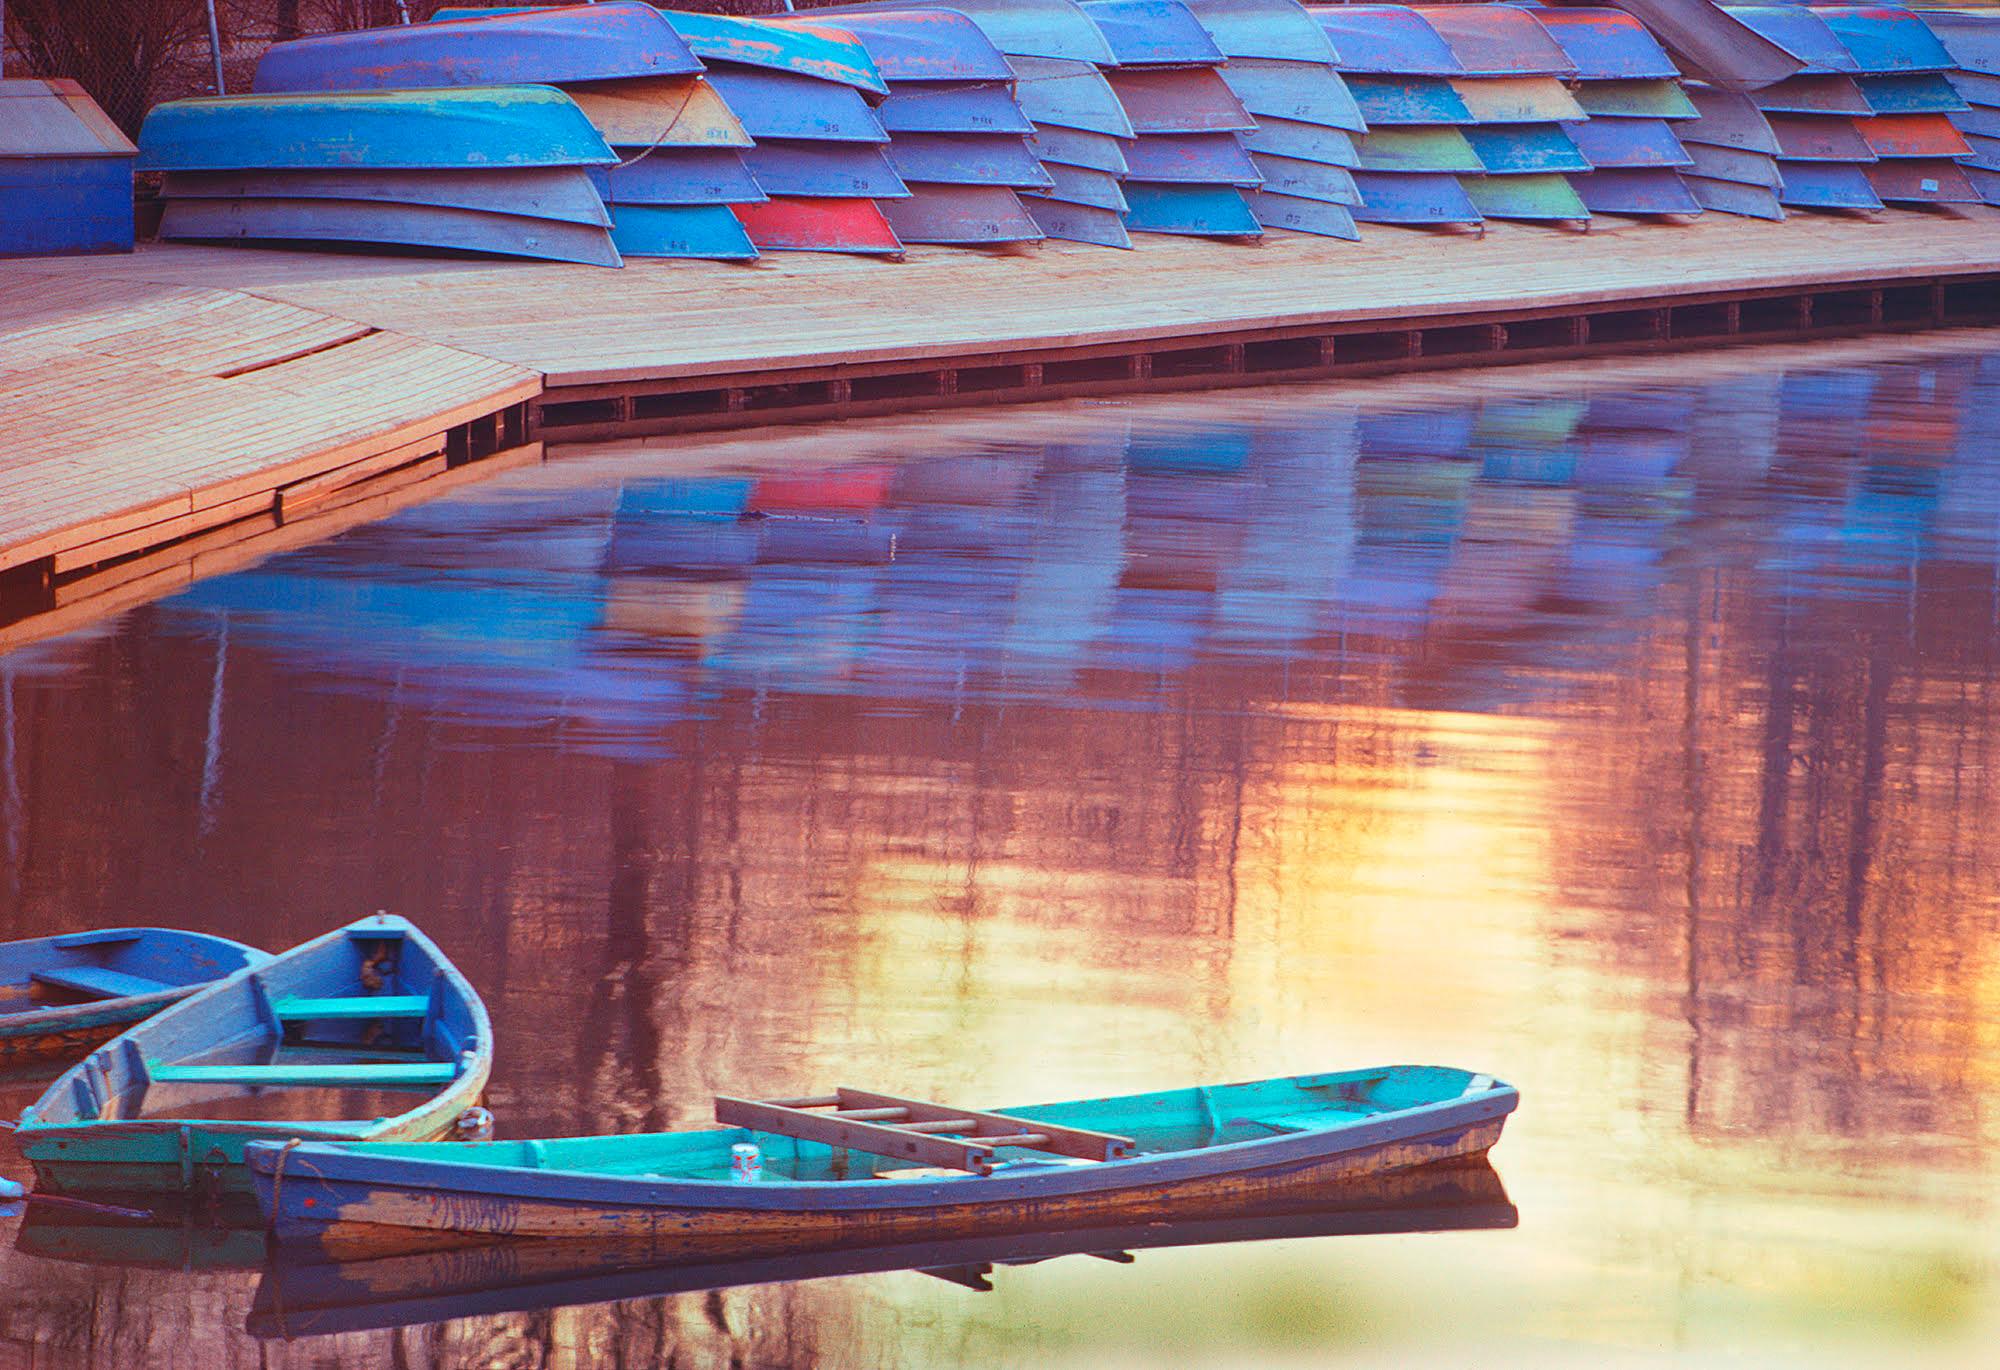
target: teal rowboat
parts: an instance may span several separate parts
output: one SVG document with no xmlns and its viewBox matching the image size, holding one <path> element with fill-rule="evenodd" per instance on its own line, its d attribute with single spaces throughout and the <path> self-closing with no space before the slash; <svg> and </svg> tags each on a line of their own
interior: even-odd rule
<svg viewBox="0 0 2000 1370">
<path fill-rule="evenodd" d="M 170 929 L 138 927 L 110 929 L 0 944 L 0 1070 L 9 1073 L 64 1066 L 92 1047 L 236 970 L 268 960 L 265 953 L 227 938 Z"/>
<path fill-rule="evenodd" d="M 154 107 L 141 127 L 137 168 L 141 171 L 199 171 L 345 169 L 407 170 L 616 164 L 618 160 L 577 104 L 560 90 L 544 86 L 496 86 L 407 91 L 375 91 L 215 97 L 174 101 Z"/>
<path fill-rule="evenodd" d="M 519 1239 L 642 1240 L 661 1256 L 793 1251 L 1119 1222 L 1166 1220 L 1203 1205 L 1320 1192 L 1365 1177 L 1483 1155 L 1495 1144 L 1519 1094 L 1491 1077 L 1455 1069 L 1403 1066 L 982 1112 L 850 1089 L 811 1098 L 770 1101 L 717 1098 L 719 1129 L 643 1135 L 440 1145 L 355 1144 L 312 1140 L 253 1144 L 247 1152 L 261 1206 L 280 1243 L 305 1244 L 337 1260 Z M 730 1178 L 746 1144 L 758 1148 L 762 1179 L 743 1183 Z"/>
<path fill-rule="evenodd" d="M 44 1189 L 60 1192 L 241 1192 L 249 1182 L 241 1165 L 245 1143 L 262 1138 L 427 1140 L 447 1134 L 483 1091 L 492 1063 L 492 1035 L 485 1008 L 468 983 L 428 938 L 403 918 L 376 914 L 237 972 L 161 1012 L 98 1049 L 57 1079 L 21 1119 L 17 1139 Z"/>
</svg>

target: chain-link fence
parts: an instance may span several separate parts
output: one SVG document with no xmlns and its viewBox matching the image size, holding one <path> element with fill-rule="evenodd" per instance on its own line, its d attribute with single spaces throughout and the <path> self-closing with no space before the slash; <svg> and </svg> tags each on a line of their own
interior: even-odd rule
<svg viewBox="0 0 2000 1370">
<path fill-rule="evenodd" d="M 208 0 L 0 0 L 5 18 L 5 75 L 76 79 L 123 129 L 134 135 L 147 109 L 163 100 L 216 93 L 215 58 L 210 45 Z M 229 92 L 247 91 L 259 56 L 274 41 L 297 36 L 427 19 L 445 5 L 479 4 L 482 0 L 214 0 L 223 82 Z M 673 8 L 743 14 L 783 12 L 786 0 L 689 0 Z M 510 0 L 484 0 L 497 6 Z"/>
</svg>

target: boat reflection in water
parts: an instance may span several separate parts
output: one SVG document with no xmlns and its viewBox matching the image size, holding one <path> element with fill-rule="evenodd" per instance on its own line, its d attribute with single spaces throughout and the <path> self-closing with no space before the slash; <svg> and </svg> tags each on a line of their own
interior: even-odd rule
<svg viewBox="0 0 2000 1370">
<path fill-rule="evenodd" d="M 1346 1186 L 1318 1201 L 1194 1211 L 1173 1221 L 1070 1229 L 947 1241 L 850 1248 L 779 1258 L 661 1263 L 644 1255 L 651 1243 L 518 1242 L 345 1263 L 316 1262 L 276 1248 L 247 1319 L 250 1332 L 264 1338 L 293 1338 L 754 1285 L 911 1270 L 980 1291 L 991 1290 L 996 1267 L 1027 1265 L 1076 1254 L 1129 1263 L 1133 1250 L 1317 1237 L 1513 1228 L 1519 1216 L 1492 1166 L 1482 1163 L 1405 1172 L 1370 1184 Z"/>
</svg>

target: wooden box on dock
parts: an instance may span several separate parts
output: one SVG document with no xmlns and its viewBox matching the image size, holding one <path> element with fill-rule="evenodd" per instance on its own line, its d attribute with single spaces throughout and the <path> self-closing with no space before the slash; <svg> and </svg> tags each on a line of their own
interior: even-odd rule
<svg viewBox="0 0 2000 1370">
<path fill-rule="evenodd" d="M 0 79 L 0 257 L 133 251 L 134 243 L 134 146 L 77 83 L 68 80 Z"/>
</svg>

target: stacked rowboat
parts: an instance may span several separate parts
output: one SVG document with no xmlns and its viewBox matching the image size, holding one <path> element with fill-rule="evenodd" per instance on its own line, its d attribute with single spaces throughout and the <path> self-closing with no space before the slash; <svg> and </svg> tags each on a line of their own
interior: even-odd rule
<svg viewBox="0 0 2000 1370">
<path fill-rule="evenodd" d="M 260 64 L 254 96 L 162 105 L 142 131 L 140 169 L 165 173 L 165 238 L 337 243 L 502 253 L 610 265 L 638 255 L 744 260 L 778 249 L 899 255 L 907 243 L 973 247 L 1059 239 L 1129 248 L 1133 232 L 1249 239 L 1274 231 L 1356 238 L 1365 224 L 1475 228 L 1490 218 L 1574 224 L 1604 213 L 1669 220 L 1709 211 L 1781 220 L 1792 210 L 1971 204 L 2000 194 L 2000 18 L 1851 6 L 1692 9 L 1726 31 L 1711 43 L 1665 0 L 1620 0 L 1622 9 L 1502 4 L 1301 6 L 1289 0 L 963 0 L 944 9 L 886 0 L 767 19 L 687 14 L 628 0 L 600 4 L 442 11 L 433 22 L 282 42 Z"/>
</svg>

